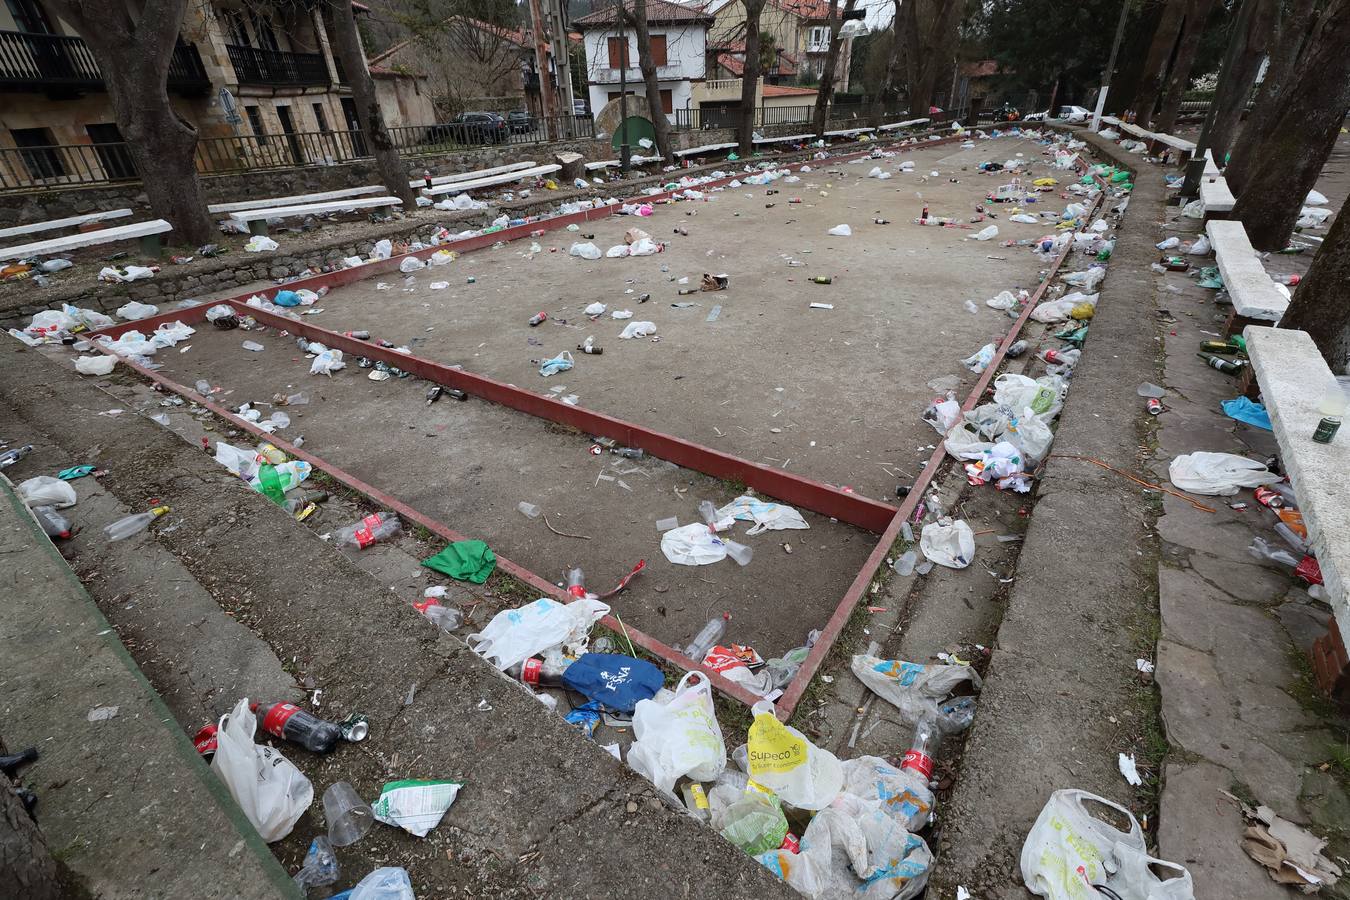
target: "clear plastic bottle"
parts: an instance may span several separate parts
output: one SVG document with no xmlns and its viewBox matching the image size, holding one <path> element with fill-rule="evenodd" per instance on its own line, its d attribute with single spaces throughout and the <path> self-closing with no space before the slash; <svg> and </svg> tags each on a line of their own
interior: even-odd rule
<svg viewBox="0 0 1350 900">
<path fill-rule="evenodd" d="M 720 617 L 715 617 L 709 620 L 692 640 L 681 652 L 688 658 L 701 663 L 703 658 L 721 639 L 725 633 L 731 613 L 727 612 Z"/>
<path fill-rule="evenodd" d="M 575 567 L 568 570 L 566 577 L 566 589 L 568 593 L 577 598 L 585 598 L 588 592 L 585 587 L 585 578 L 583 570 L 579 567 Z"/>
<path fill-rule="evenodd" d="M 460 627 L 464 618 L 462 611 L 456 608 L 444 606 L 434 598 L 428 597 L 413 604 L 415 608 L 429 621 L 443 631 L 450 632 Z"/>
<path fill-rule="evenodd" d="M 144 530 L 159 517 L 170 511 L 170 506 L 157 506 L 146 512 L 130 515 L 105 526 L 104 531 L 105 536 L 108 541 L 119 541 L 135 535 Z"/>
<path fill-rule="evenodd" d="M 39 506 L 32 509 L 33 514 L 46 534 L 52 538 L 70 538 L 72 523 L 52 506 Z"/>
<path fill-rule="evenodd" d="M 314 753 L 330 753 L 342 737 L 340 725 L 322 719 L 290 703 L 279 702 L 271 704 L 252 703 L 251 708 L 255 714 L 261 713 L 263 730 L 275 736 L 301 745 Z"/>
<path fill-rule="evenodd" d="M 940 736 L 936 717 L 926 713 L 917 724 L 911 747 L 906 753 L 900 769 L 916 771 L 926 781 L 931 780 L 936 752 Z"/>
<path fill-rule="evenodd" d="M 334 533 L 334 544 L 340 547 L 362 549 L 374 543 L 391 537 L 400 531 L 401 523 L 397 515 L 385 511 L 364 517 L 360 522 L 340 529 Z"/>
</svg>

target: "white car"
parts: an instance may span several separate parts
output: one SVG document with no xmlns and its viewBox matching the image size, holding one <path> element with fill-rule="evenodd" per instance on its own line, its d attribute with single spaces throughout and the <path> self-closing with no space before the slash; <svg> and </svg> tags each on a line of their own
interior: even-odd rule
<svg viewBox="0 0 1350 900">
<path fill-rule="evenodd" d="M 1070 106 L 1061 106 L 1057 118 L 1070 123 L 1079 124 L 1088 121 L 1092 115 L 1092 111 L 1080 106 Z"/>
</svg>

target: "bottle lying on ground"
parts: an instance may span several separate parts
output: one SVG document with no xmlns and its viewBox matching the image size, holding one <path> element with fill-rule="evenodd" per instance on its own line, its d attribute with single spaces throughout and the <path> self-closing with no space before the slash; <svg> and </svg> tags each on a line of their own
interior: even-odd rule
<svg viewBox="0 0 1350 900">
<path fill-rule="evenodd" d="M 340 547 L 362 549 L 376 542 L 390 538 L 400 531 L 401 523 L 397 515 L 385 511 L 364 517 L 360 522 L 340 529 L 334 533 L 334 544 Z"/>
<path fill-rule="evenodd" d="M 340 725 L 321 719 L 291 703 L 279 702 L 271 704 L 252 703 L 251 708 L 255 714 L 260 714 L 263 729 L 274 736 L 296 743 L 315 753 L 330 753 L 342 737 Z"/>
</svg>

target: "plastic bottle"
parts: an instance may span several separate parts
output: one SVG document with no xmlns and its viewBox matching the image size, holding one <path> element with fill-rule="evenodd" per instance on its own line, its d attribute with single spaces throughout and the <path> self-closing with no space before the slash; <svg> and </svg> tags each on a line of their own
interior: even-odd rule
<svg viewBox="0 0 1350 900">
<path fill-rule="evenodd" d="M 577 598 L 585 598 L 588 592 L 585 587 L 585 578 L 583 570 L 579 567 L 575 567 L 568 570 L 566 577 L 566 589 L 568 593 Z"/>
<path fill-rule="evenodd" d="M 547 313 L 545 311 L 541 311 L 529 319 L 529 325 L 533 327 L 537 326 L 548 319 Z"/>
<path fill-rule="evenodd" d="M 1041 357 L 1045 362 L 1060 365 L 1075 365 L 1081 355 L 1081 351 L 1077 349 L 1063 350 L 1047 349 L 1041 353 Z"/>
<path fill-rule="evenodd" d="M 365 341 L 370 339 L 370 332 L 367 330 L 353 330 L 344 332 L 344 336 L 351 338 Z"/>
<path fill-rule="evenodd" d="M 53 538 L 69 538 L 71 534 L 71 521 L 59 513 L 53 506 L 39 506 L 32 509 L 33 514 L 46 534 Z"/>
<path fill-rule="evenodd" d="M 330 753 L 342 737 L 340 725 L 321 719 L 291 703 L 279 702 L 265 706 L 259 703 L 251 703 L 251 709 L 262 717 L 261 723 L 263 730 L 277 737 L 299 744 L 314 753 Z"/>
<path fill-rule="evenodd" d="M 335 546 L 362 549 L 378 541 L 384 540 L 399 532 L 401 523 L 397 515 L 385 511 L 367 516 L 357 523 L 338 530 L 334 535 Z"/>
<path fill-rule="evenodd" d="M 421 612 L 426 619 L 442 630 L 448 632 L 455 630 L 463 623 L 463 614 L 460 610 L 442 605 L 435 598 L 426 598 L 413 604 L 414 608 Z"/>
<path fill-rule="evenodd" d="M 613 454 L 630 459 L 641 459 L 646 455 L 642 449 L 624 447 L 622 448 L 614 448 L 609 451 Z"/>
<path fill-rule="evenodd" d="M 731 613 L 727 612 L 720 617 L 715 617 L 709 620 L 686 647 L 680 650 L 685 656 L 697 662 L 702 662 L 703 658 L 713 646 L 717 645 L 725 633 Z"/>
<path fill-rule="evenodd" d="M 936 718 L 930 714 L 924 714 L 916 725 L 915 735 L 911 743 L 911 747 L 906 753 L 901 765 L 901 770 L 911 770 L 919 774 L 926 781 L 931 780 L 937 747 L 940 737 Z"/>
<path fill-rule="evenodd" d="M 809 280 L 814 283 L 825 285 L 832 283 L 832 276 L 812 276 Z"/>
<path fill-rule="evenodd" d="M 1011 345 L 1005 352 L 1006 358 L 1015 359 L 1020 357 L 1025 353 L 1028 348 L 1028 342 L 1024 340 L 1018 340 Z"/>
<path fill-rule="evenodd" d="M 104 530 L 105 538 L 109 541 L 116 541 L 125 539 L 139 533 L 147 528 L 157 518 L 170 511 L 170 506 L 157 506 L 146 512 L 136 514 L 125 517 L 105 526 Z"/>
<path fill-rule="evenodd" d="M 572 661 L 559 654 L 552 654 L 547 658 L 531 657 L 505 670 L 505 674 L 514 679 L 534 687 L 563 687 L 563 675 Z"/>
</svg>

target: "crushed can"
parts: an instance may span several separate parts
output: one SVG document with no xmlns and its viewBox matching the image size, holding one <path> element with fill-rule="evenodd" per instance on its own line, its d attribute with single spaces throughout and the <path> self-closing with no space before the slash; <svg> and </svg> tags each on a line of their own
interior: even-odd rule
<svg viewBox="0 0 1350 900">
<path fill-rule="evenodd" d="M 217 737 L 218 727 L 214 722 L 204 726 L 194 735 L 193 744 L 199 754 L 206 759 L 212 758 L 218 747 Z"/>
</svg>

